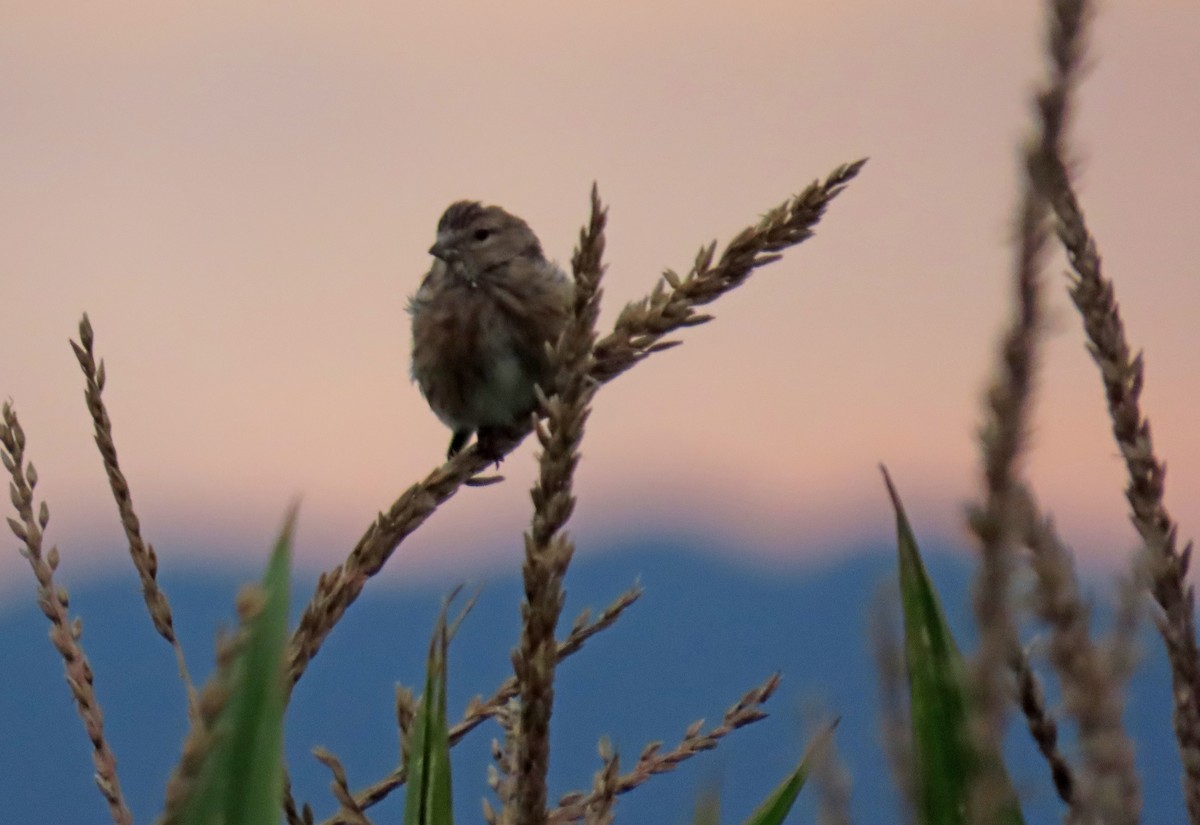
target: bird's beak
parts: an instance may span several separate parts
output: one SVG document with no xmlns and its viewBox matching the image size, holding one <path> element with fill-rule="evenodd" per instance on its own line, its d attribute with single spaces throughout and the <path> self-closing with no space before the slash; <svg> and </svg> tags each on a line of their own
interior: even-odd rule
<svg viewBox="0 0 1200 825">
<path fill-rule="evenodd" d="M 447 248 L 440 240 L 431 246 L 428 251 L 430 255 L 443 261 L 447 261 Z"/>
</svg>

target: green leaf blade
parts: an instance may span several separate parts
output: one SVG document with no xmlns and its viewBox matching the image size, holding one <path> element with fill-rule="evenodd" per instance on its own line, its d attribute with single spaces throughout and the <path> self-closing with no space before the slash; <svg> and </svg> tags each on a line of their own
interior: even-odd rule
<svg viewBox="0 0 1200 825">
<path fill-rule="evenodd" d="M 229 692 L 206 734 L 211 739 L 198 768 L 189 770 L 184 762 L 179 769 L 193 777 L 185 797 L 170 804 L 162 821 L 182 825 L 262 825 L 280 821 L 283 793 L 283 719 L 287 701 L 285 678 L 285 655 L 289 604 L 291 544 L 296 514 L 294 508 L 288 515 L 260 585 L 243 592 L 240 597 L 244 638 L 231 662 L 213 677 Z M 207 736 L 194 730 L 189 738 Z"/>
<path fill-rule="evenodd" d="M 896 515 L 899 574 L 905 633 L 905 649 L 911 705 L 914 783 L 918 821 L 923 825 L 967 825 L 969 796 L 983 756 L 976 749 L 969 734 L 970 702 L 965 662 L 947 623 L 942 605 L 922 560 L 919 548 L 897 491 L 885 467 L 881 468 Z M 1012 802 L 1003 809 L 1000 821 L 1008 825 L 1024 825 L 1010 781 L 1005 773 L 1006 795 Z M 1002 766 L 1000 753 L 985 755 Z"/>
<path fill-rule="evenodd" d="M 448 633 L 444 609 L 435 629 L 429 652 L 425 692 L 412 727 L 412 740 L 409 747 L 404 825 L 453 825 L 451 768 L 446 694 Z"/>
<path fill-rule="evenodd" d="M 782 825 L 792 808 L 811 771 L 812 759 L 819 757 L 821 750 L 831 741 L 836 722 L 813 738 L 796 768 L 784 778 L 781 782 L 745 821 L 743 825 Z"/>
<path fill-rule="evenodd" d="M 231 706 L 234 735 L 230 738 L 232 780 L 225 820 L 230 825 L 252 825 L 278 821 L 283 799 L 283 721 L 287 698 L 285 683 L 284 658 L 288 637 L 291 544 L 295 515 L 293 510 L 278 540 L 262 582 L 266 602 L 256 620 L 250 643 L 245 652 L 245 673 L 244 690 Z"/>
</svg>

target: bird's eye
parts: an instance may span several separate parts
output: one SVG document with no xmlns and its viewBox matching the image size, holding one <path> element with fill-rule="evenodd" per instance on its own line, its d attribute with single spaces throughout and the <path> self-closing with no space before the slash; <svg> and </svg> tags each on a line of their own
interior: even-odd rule
<svg viewBox="0 0 1200 825">
<path fill-rule="evenodd" d="M 485 241 L 491 236 L 491 230 L 486 228 L 480 228 L 474 231 L 473 236 L 476 241 Z"/>
</svg>

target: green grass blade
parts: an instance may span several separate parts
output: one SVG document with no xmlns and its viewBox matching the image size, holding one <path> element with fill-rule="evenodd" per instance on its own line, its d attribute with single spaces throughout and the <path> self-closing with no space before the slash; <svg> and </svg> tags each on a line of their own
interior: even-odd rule
<svg viewBox="0 0 1200 825">
<path fill-rule="evenodd" d="M 916 800 L 918 819 L 924 825 L 948 825 L 966 822 L 969 783 L 977 764 L 967 736 L 967 705 L 962 658 L 947 625 L 940 602 L 924 567 L 917 544 L 898 494 L 885 470 L 885 480 L 896 513 L 900 584 L 905 630 L 905 649 L 910 691 Z"/>
<path fill-rule="evenodd" d="M 289 603 L 291 542 L 295 518 L 294 509 L 288 516 L 259 588 L 249 588 L 239 597 L 243 637 L 231 662 L 220 664 L 206 693 L 213 696 L 224 694 L 224 702 L 216 716 L 201 722 L 211 735 L 194 728 L 188 744 L 203 756 L 200 766 L 188 766 L 186 757 L 175 775 L 184 777 L 185 794 L 169 801 L 163 821 L 183 825 L 261 825 L 278 822 L 282 807 L 283 779 L 283 719 L 286 703 L 284 668 Z"/>
<path fill-rule="evenodd" d="M 836 726 L 835 722 L 812 739 L 797 767 L 786 777 L 745 821 L 744 825 L 780 825 L 785 821 L 809 775 L 812 760 L 829 741 Z"/>
<path fill-rule="evenodd" d="M 900 585 L 905 627 L 905 650 L 910 692 L 917 819 L 923 825 L 966 825 L 971 782 L 980 764 L 980 756 L 971 743 L 968 728 L 969 695 L 965 675 L 965 663 L 951 633 L 939 599 L 920 556 L 919 549 L 898 494 L 885 468 L 881 468 L 896 514 Z M 1010 785 L 1007 794 L 1014 802 L 1004 810 L 1001 820 L 1006 825 L 1019 825 L 1023 820 Z M 999 753 L 988 756 L 1000 762 Z"/>
<path fill-rule="evenodd" d="M 404 825 L 453 825 L 449 736 L 446 709 L 446 694 L 448 633 L 444 609 L 436 626 L 430 646 L 425 692 L 413 723 L 407 770 L 407 783 Z"/>
</svg>

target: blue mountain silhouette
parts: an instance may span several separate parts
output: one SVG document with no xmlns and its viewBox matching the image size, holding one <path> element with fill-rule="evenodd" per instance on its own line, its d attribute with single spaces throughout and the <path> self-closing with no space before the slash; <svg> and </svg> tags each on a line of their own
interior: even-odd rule
<svg viewBox="0 0 1200 825">
<path fill-rule="evenodd" d="M 628 767 L 651 739 L 674 745 L 690 723 L 703 716 L 716 725 L 726 707 L 774 671 L 783 672 L 783 685 L 767 706 L 771 717 L 731 735 L 717 751 L 693 758 L 673 774 L 657 777 L 618 802 L 618 822 L 687 824 L 698 791 L 716 785 L 721 795 L 724 822 L 740 822 L 793 765 L 805 746 L 805 724 L 815 706 L 841 719 L 836 742 L 853 778 L 853 809 L 859 821 L 901 821 L 877 734 L 878 700 L 868 624 L 871 602 L 894 577 L 894 556 L 885 548 L 865 548 L 838 561 L 804 567 L 747 565 L 676 539 L 653 539 L 577 558 L 567 580 L 566 624 L 584 607 L 602 608 L 637 578 L 647 592 L 614 627 L 595 638 L 558 670 L 550 795 L 590 787 L 599 737 L 608 736 Z M 397 682 L 420 686 L 428 639 L 440 602 L 455 580 L 406 585 L 373 581 L 315 658 L 295 694 L 286 730 L 289 765 L 297 799 L 311 801 L 320 818 L 333 812 L 328 771 L 308 754 L 312 745 L 326 746 L 341 758 L 354 788 L 383 777 L 399 760 L 393 694 Z M 4 674 L 0 675 L 0 791 L 3 823 L 107 823 L 107 812 L 92 782 L 89 746 L 71 702 L 60 662 L 46 639 L 47 624 L 34 604 L 32 579 L 25 604 L 12 600 L 0 617 Z M 80 584 L 72 590 L 72 612 L 84 619 L 84 637 L 125 793 L 138 823 L 153 822 L 186 729 L 184 696 L 170 651 L 152 631 L 133 571 Z M 1161 644 L 1146 634 L 1143 663 L 1132 685 L 1127 720 L 1138 745 L 1148 821 L 1184 821 L 1179 764 L 1170 727 L 1170 687 Z M 450 698 L 452 717 L 476 694 L 489 694 L 511 671 L 509 655 L 518 635 L 519 572 L 515 560 L 512 574 L 491 579 L 450 649 Z M 163 573 L 182 642 L 197 682 L 208 676 L 216 627 L 231 623 L 233 595 L 258 571 L 209 569 Z M 1009 764 L 1030 823 L 1059 821 L 1062 817 L 1044 765 L 1033 750 L 1018 718 L 1012 718 Z M 455 798 L 458 822 L 478 821 L 494 725 L 484 725 L 455 748 Z M 930 566 L 961 644 L 969 650 L 969 562 L 943 552 L 930 557 Z M 376 822 L 400 821 L 400 792 L 371 811 Z M 808 788 L 794 821 L 813 821 L 814 795 Z M 311 592 L 311 579 L 295 584 L 297 611 Z"/>
</svg>

